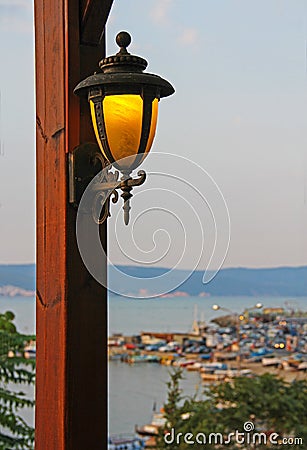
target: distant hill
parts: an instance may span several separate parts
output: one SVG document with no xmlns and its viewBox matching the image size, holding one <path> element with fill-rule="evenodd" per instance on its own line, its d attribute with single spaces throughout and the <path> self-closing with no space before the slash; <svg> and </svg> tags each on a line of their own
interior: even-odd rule
<svg viewBox="0 0 307 450">
<path fill-rule="evenodd" d="M 172 278 L 178 285 L 177 291 L 183 291 L 192 296 L 196 296 L 203 292 L 215 296 L 254 296 L 258 295 L 279 296 L 307 296 L 307 266 L 301 267 L 284 267 L 259 269 L 237 268 L 223 268 L 209 284 L 202 284 L 203 271 L 196 271 L 182 284 L 179 283 L 189 275 L 189 271 L 176 270 L 172 270 Z M 31 291 L 35 290 L 35 264 L 29 264 L 27 265 L 0 265 L 0 287 L 8 285 Z M 171 269 L 152 267 L 120 266 L 116 268 L 130 275 L 130 279 L 126 282 L 124 286 L 119 287 L 119 291 L 123 294 L 131 293 L 137 296 L 140 289 L 147 289 L 148 281 L 145 279 L 154 278 L 167 272 Z M 109 269 L 109 276 L 111 281 L 116 280 L 116 271 L 111 266 Z M 160 278 L 157 283 L 159 287 L 159 292 L 163 287 L 163 279 Z M 156 294 L 152 290 L 150 294 Z"/>
<path fill-rule="evenodd" d="M 8 285 L 31 291 L 35 291 L 35 264 L 26 264 L 22 265 L 0 265 L 0 286 L 6 286 Z"/>
<path fill-rule="evenodd" d="M 202 281 L 204 273 L 203 271 L 194 271 L 192 275 L 182 284 L 176 289 L 187 293 L 191 296 L 197 296 L 203 292 L 215 296 L 253 296 L 257 295 L 280 296 L 307 296 L 307 266 L 302 267 L 287 267 L 258 269 L 238 268 L 226 268 L 221 270 L 211 282 L 204 285 Z M 130 266 L 118 266 L 119 269 L 132 277 L 126 284 L 120 288 L 122 293 L 138 293 L 140 288 L 146 289 L 146 278 L 156 277 L 165 273 L 170 269 L 162 268 L 154 268 Z M 189 271 L 173 270 L 172 275 L 175 284 L 178 279 L 178 283 L 189 275 Z M 110 279 L 117 276 L 113 268 L 109 268 L 109 275 Z M 163 288 L 163 278 L 156 281 L 158 282 L 160 293 Z M 133 277 L 144 279 L 136 282 Z"/>
</svg>

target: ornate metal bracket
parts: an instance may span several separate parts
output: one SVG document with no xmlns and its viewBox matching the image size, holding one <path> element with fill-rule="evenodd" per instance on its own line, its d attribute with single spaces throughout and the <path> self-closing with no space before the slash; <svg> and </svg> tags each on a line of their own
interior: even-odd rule
<svg viewBox="0 0 307 450">
<path fill-rule="evenodd" d="M 104 158 L 97 145 L 92 143 L 88 143 L 76 147 L 73 152 L 69 154 L 69 201 L 73 206 L 78 207 L 82 196 L 89 184 L 96 175 L 100 174 L 92 185 L 91 190 L 93 193 L 91 211 L 93 218 L 97 224 L 102 224 L 110 215 L 110 199 L 115 204 L 118 200 L 118 189 L 122 191 L 121 197 L 124 199 L 124 221 L 127 226 L 129 222 L 131 193 L 134 186 L 141 186 L 145 181 L 146 177 L 146 173 L 141 170 L 137 173 L 139 178 L 132 178 L 129 173 L 124 174 L 119 180 L 119 171 L 111 172 L 109 163 Z"/>
</svg>

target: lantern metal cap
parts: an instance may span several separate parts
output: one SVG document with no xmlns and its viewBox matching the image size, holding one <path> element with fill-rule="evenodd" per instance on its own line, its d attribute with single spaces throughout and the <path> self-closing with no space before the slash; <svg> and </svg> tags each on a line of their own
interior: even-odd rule
<svg viewBox="0 0 307 450">
<path fill-rule="evenodd" d="M 83 80 L 74 88 L 74 94 L 88 98 L 89 94 L 92 89 L 101 89 L 102 94 L 107 92 L 115 94 L 126 90 L 126 93 L 141 94 L 146 90 L 153 90 L 156 94 L 158 98 L 166 97 L 172 95 L 175 91 L 173 87 L 168 81 L 157 75 L 143 72 L 147 66 L 147 61 L 139 56 L 132 55 L 126 50 L 131 41 L 131 37 L 129 33 L 122 31 L 116 35 L 116 41 L 120 48 L 119 52 L 115 55 L 104 58 L 99 64 L 101 72 L 96 73 Z"/>
<path fill-rule="evenodd" d="M 141 57 L 135 55 L 131 55 L 127 50 L 127 48 L 131 42 L 131 36 L 127 31 L 122 31 L 117 34 L 116 38 L 116 42 L 120 48 L 119 52 L 114 55 L 106 57 L 100 61 L 99 66 L 103 73 L 122 72 L 143 72 L 146 68 L 148 64 L 146 60 Z"/>
</svg>

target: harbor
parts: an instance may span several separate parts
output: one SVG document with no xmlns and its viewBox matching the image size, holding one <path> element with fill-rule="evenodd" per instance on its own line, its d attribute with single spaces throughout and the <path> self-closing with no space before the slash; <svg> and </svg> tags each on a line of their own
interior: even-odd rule
<svg viewBox="0 0 307 450">
<path fill-rule="evenodd" d="M 142 379 L 147 380 L 147 390 L 142 393 L 149 410 L 143 414 L 135 411 L 135 439 L 141 439 L 139 448 L 150 448 L 155 445 L 155 439 L 165 421 L 163 414 L 163 402 L 166 398 L 166 385 L 163 393 L 160 385 L 158 394 L 154 379 L 163 375 L 165 384 L 169 377 L 170 369 L 178 367 L 182 368 L 185 385 L 182 392 L 191 397 L 197 390 L 199 399 L 201 399 L 206 384 L 231 382 L 237 377 L 246 377 L 250 378 L 267 373 L 273 374 L 289 382 L 306 379 L 307 363 L 307 318 L 305 313 L 296 311 L 291 314 L 283 308 L 263 308 L 261 312 L 238 315 L 239 322 L 232 315 L 224 315 L 207 323 L 195 317 L 190 332 L 144 332 L 129 336 L 117 334 L 109 336 L 108 352 L 111 375 L 110 396 L 111 429 L 115 426 L 111 419 L 116 407 L 112 394 L 114 374 L 123 375 L 126 383 L 129 377 L 134 378 L 136 383 Z M 129 386 L 125 388 L 129 391 Z"/>
<path fill-rule="evenodd" d="M 276 373 L 289 381 L 298 377 L 305 376 L 307 369 L 307 318 L 305 313 L 299 312 L 290 314 L 284 309 L 274 307 L 239 315 L 237 319 L 231 315 L 227 315 L 214 319 L 208 323 L 195 319 L 191 331 L 187 333 L 179 332 L 142 332 L 134 336 L 113 335 L 109 337 L 108 346 L 108 355 L 110 360 L 115 360 L 132 365 L 139 364 L 158 364 L 181 367 L 185 370 L 198 372 L 202 380 L 206 382 L 215 381 L 226 381 L 237 376 L 247 376 L 260 375 L 267 372 Z"/>
<path fill-rule="evenodd" d="M 237 365 L 236 322 L 216 324 L 215 319 L 227 318 L 227 314 L 213 311 L 212 305 L 216 303 L 229 306 L 240 313 L 259 301 L 277 310 L 284 309 L 284 314 L 276 317 L 272 321 L 264 322 L 257 320 L 250 315 L 248 323 L 240 320 L 241 360 L 242 370 L 249 370 L 255 375 L 267 372 L 278 375 L 289 381 L 297 379 L 306 379 L 306 372 L 298 367 L 306 356 L 305 350 L 306 332 L 306 318 L 297 312 L 306 310 L 306 298 L 296 298 L 264 297 L 255 299 L 246 297 L 224 297 L 198 298 L 194 297 L 170 299 L 142 300 L 114 297 L 109 299 L 109 316 L 110 320 L 109 343 L 109 437 L 137 439 L 141 436 L 134 436 L 135 427 L 141 428 L 152 423 L 154 414 L 159 413 L 167 398 L 167 383 L 170 378 L 169 374 L 176 365 L 182 365 L 184 378 L 181 385 L 185 396 L 192 396 L 197 391 L 200 398 L 206 386 L 217 381 L 203 380 L 200 366 L 213 364 L 225 364 L 235 372 Z M 10 298 L 2 297 L 2 308 L 15 311 L 19 328 L 24 332 L 34 332 L 33 316 L 34 298 Z M 159 350 L 155 350 L 155 340 L 162 340 L 164 346 L 178 341 L 179 346 L 177 351 L 161 351 L 162 343 Z M 151 356 L 151 363 L 144 358 L 137 358 L 132 362 L 126 360 L 125 355 L 134 356 L 140 355 Z M 197 325 L 202 335 L 202 325 L 206 325 L 206 343 L 198 334 Z M 28 410 L 25 415 L 29 423 L 33 423 L 33 411 Z M 269 350 L 270 355 L 261 355 L 263 346 Z M 262 358 L 271 360 L 269 365 L 263 365 Z M 225 370 L 224 366 L 218 366 L 214 370 Z M 284 322 L 284 318 L 290 321 L 288 328 Z M 252 357 L 251 352 L 261 353 Z M 185 351 L 180 353 L 185 342 Z M 148 345 L 152 345 L 151 349 L 144 349 Z M 211 348 L 209 352 L 202 346 Z M 32 348 L 28 348 L 30 357 Z M 209 347 L 216 342 L 216 347 Z M 279 359 L 284 363 L 282 368 Z M 254 333 L 261 336 L 255 337 Z M 212 355 L 216 361 L 212 361 Z"/>
</svg>

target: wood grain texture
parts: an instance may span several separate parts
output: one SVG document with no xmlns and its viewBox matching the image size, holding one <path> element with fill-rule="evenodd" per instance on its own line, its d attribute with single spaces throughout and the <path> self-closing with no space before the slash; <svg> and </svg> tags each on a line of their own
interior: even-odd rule
<svg viewBox="0 0 307 450">
<path fill-rule="evenodd" d="M 63 356 L 66 350 L 65 340 L 66 294 L 65 283 L 66 247 L 65 229 L 66 225 L 66 200 L 65 171 L 64 132 L 65 121 L 64 98 L 64 65 L 55 63 L 56 55 L 62 55 L 64 50 L 63 33 L 63 4 L 57 2 L 35 1 L 36 50 L 36 92 L 37 132 L 36 136 L 37 150 L 37 330 L 36 411 L 36 446 L 38 450 L 65 449 L 65 360 Z"/>
<path fill-rule="evenodd" d="M 79 0 L 35 0 L 36 89 L 37 132 L 37 328 L 36 424 L 36 450 L 98 450 L 106 448 L 107 430 L 107 359 L 106 355 L 107 321 L 106 289 L 97 283 L 87 271 L 80 257 L 76 243 L 75 230 L 76 211 L 68 204 L 66 153 L 82 142 L 94 141 L 87 101 L 79 105 L 79 99 L 73 95 L 73 88 L 82 78 L 96 70 L 98 60 L 104 56 L 104 40 L 96 47 L 80 45 L 80 22 L 79 13 L 81 6 Z M 101 238 L 106 248 L 106 225 L 101 230 Z M 105 270 L 105 261 L 101 261 L 102 269 Z M 107 9 L 112 2 L 106 1 Z"/>
<path fill-rule="evenodd" d="M 103 1 L 99 0 L 81 0 L 80 5 L 80 40 L 81 44 L 94 46 L 98 45 L 102 37 L 104 29 L 104 25 L 110 12 L 113 0 L 107 0 Z"/>
</svg>

